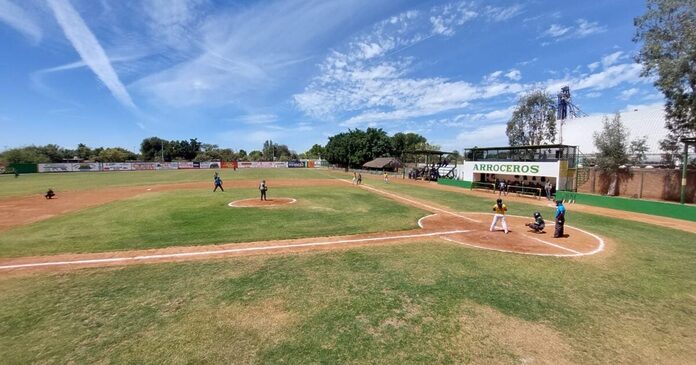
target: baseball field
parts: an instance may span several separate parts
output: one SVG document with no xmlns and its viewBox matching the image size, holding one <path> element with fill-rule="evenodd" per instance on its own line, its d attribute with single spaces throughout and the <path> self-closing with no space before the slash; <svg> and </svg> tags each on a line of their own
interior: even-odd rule
<svg viewBox="0 0 696 365">
<path fill-rule="evenodd" d="M 507 196 L 509 234 L 488 231 L 495 194 L 393 178 L 388 185 L 377 176 L 364 176 L 364 184 L 356 187 L 342 171 L 295 169 L 222 170 L 225 192 L 213 192 L 212 170 L 194 170 L 48 174 L 0 176 L 0 353 L 4 364 L 47 363 L 344 363 L 603 364 L 608 363 L 687 364 L 696 362 L 696 223 L 569 205 L 565 238 L 552 239 L 553 206 L 546 201 Z M 533 234 L 524 225 L 539 210 L 549 223 L 545 234 Z M 263 178 L 269 183 L 268 202 L 258 202 L 258 183 Z M 58 193 L 55 199 L 45 200 L 41 194 L 50 186 Z"/>
</svg>

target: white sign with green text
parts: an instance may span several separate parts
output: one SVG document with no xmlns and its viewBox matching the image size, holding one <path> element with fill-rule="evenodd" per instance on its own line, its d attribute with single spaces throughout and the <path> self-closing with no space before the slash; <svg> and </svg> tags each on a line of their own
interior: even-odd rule
<svg viewBox="0 0 696 365">
<path fill-rule="evenodd" d="M 558 179 L 559 173 L 559 162 L 516 162 L 494 161 L 465 161 L 459 170 L 459 179 L 467 181 L 476 181 L 474 174 L 487 174 L 519 176 L 544 176 Z"/>
</svg>

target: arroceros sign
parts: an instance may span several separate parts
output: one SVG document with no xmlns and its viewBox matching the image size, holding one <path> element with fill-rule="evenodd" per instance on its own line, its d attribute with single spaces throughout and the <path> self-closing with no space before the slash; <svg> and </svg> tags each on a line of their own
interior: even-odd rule
<svg viewBox="0 0 696 365">
<path fill-rule="evenodd" d="M 537 164 L 516 164 L 494 163 L 475 163 L 473 169 L 474 172 L 479 173 L 490 173 L 513 174 L 521 174 L 525 175 L 538 174 L 540 171 L 540 166 Z"/>
</svg>

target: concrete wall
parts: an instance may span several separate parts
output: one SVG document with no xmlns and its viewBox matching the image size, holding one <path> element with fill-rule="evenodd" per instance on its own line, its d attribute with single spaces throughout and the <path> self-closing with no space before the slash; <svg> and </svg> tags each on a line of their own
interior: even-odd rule
<svg viewBox="0 0 696 365">
<path fill-rule="evenodd" d="M 619 176 L 619 195 L 627 197 L 660 200 L 675 201 L 680 201 L 681 170 L 671 169 L 642 169 L 638 168 L 624 171 Z M 610 176 L 604 176 L 598 169 L 594 168 L 589 170 L 589 179 L 584 183 L 578 187 L 578 192 L 584 193 L 601 194 L 606 194 L 611 180 Z M 688 170 L 686 203 L 696 203 L 696 170 Z"/>
</svg>

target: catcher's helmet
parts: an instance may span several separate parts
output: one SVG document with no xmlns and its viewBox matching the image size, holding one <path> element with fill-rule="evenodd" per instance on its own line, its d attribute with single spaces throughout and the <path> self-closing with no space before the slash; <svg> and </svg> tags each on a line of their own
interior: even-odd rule
<svg viewBox="0 0 696 365">
<path fill-rule="evenodd" d="M 498 200 L 496 201 L 498 204 L 502 203 L 502 199 L 498 198 L 500 199 L 496 199 Z"/>
<path fill-rule="evenodd" d="M 534 218 L 539 218 L 541 216 L 540 212 L 536 212 L 533 214 Z"/>
</svg>

